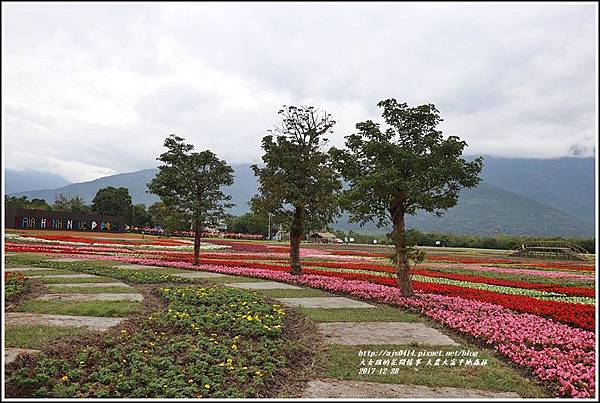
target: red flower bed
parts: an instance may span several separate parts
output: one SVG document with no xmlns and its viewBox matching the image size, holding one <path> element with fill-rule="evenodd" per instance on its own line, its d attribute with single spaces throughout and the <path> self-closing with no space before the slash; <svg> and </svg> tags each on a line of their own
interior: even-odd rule
<svg viewBox="0 0 600 403">
<path fill-rule="evenodd" d="M 594 331 L 595 327 L 595 305 L 590 305 L 560 302 L 554 301 L 541 300 L 525 296 L 500 294 L 488 291 L 471 289 L 457 286 L 429 283 L 414 282 L 415 288 L 424 292 L 446 295 L 492 303 L 520 312 L 531 313 L 550 318 L 560 322 L 574 325 L 581 328 Z"/>
</svg>

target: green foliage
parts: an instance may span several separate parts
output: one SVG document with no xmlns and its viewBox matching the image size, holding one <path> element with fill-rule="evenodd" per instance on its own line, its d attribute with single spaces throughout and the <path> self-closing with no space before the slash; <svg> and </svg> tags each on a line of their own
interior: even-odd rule
<svg viewBox="0 0 600 403">
<path fill-rule="evenodd" d="M 197 398 L 201 397 L 222 398 L 260 397 L 273 395 L 272 382 L 287 370 L 293 357 L 310 353 L 301 346 L 282 337 L 285 313 L 279 306 L 269 304 L 254 293 L 222 287 L 204 288 L 168 288 L 161 291 L 168 304 L 167 308 L 153 313 L 133 331 L 122 330 L 118 335 L 107 336 L 100 344 L 75 349 L 68 356 L 58 357 L 43 353 L 20 365 L 9 368 L 7 375 L 7 396 L 62 397 Z"/>
<path fill-rule="evenodd" d="M 5 326 L 5 345 L 9 347 L 13 347 L 34 349 L 38 349 L 53 342 L 69 336 L 80 335 L 88 330 L 86 327 L 65 326 L 43 325 L 38 324 L 34 325 L 29 324 L 25 325 L 15 324 Z"/>
<path fill-rule="evenodd" d="M 124 187 L 115 188 L 115 187 L 110 186 L 98 190 L 92 202 L 92 211 L 98 214 L 125 217 L 130 217 L 132 209 L 132 200 L 128 189 Z"/>
<path fill-rule="evenodd" d="M 268 232 L 268 218 L 254 213 L 247 213 L 241 216 L 229 217 L 226 221 L 228 232 L 247 234 L 257 234 L 267 236 Z M 275 221 L 271 221 L 272 232 L 275 227 Z"/>
<path fill-rule="evenodd" d="M 90 211 L 90 207 L 84 203 L 82 199 L 78 196 L 75 196 L 69 199 L 61 193 L 56 199 L 51 207 L 44 199 L 34 198 L 29 201 L 27 196 L 16 197 L 14 196 L 5 196 L 5 206 L 8 208 L 22 208 L 26 209 L 49 210 L 79 213 L 86 213 Z"/>
<path fill-rule="evenodd" d="M 69 315 L 82 316 L 107 317 L 121 317 L 126 316 L 131 313 L 140 310 L 141 306 L 140 302 L 124 301 L 90 301 L 46 300 L 29 300 L 20 304 L 18 308 L 19 312 L 27 312 L 43 314 Z"/>
<path fill-rule="evenodd" d="M 160 202 L 157 202 L 149 206 L 148 213 L 150 215 L 152 224 L 160 226 L 163 229 L 167 231 L 173 231 L 190 230 L 190 223 L 185 214 L 176 212 L 166 207 L 164 203 Z"/>
<path fill-rule="evenodd" d="M 376 219 L 381 226 L 393 220 L 395 214 L 415 214 L 418 209 L 439 215 L 457 203 L 460 189 L 475 187 L 481 181 L 478 176 L 484 163 L 481 157 L 469 162 L 461 157 L 467 144 L 456 136 L 450 136 L 445 139 L 436 127 L 442 120 L 433 104 L 410 107 L 405 103 L 399 104 L 394 98 L 377 103 L 383 110 L 384 121 L 389 127 L 382 131 L 380 124 L 370 121 L 360 122 L 356 126 L 358 133 L 346 137 L 346 150 L 332 150 L 338 159 L 340 172 L 351 183 L 342 195 L 344 206 L 351 214 L 352 222 L 364 222 Z"/>
<path fill-rule="evenodd" d="M 166 208 L 166 213 L 178 221 L 182 218 L 193 223 L 195 235 L 194 251 L 196 264 L 199 264 L 200 242 L 200 236 L 205 227 L 218 225 L 226 216 L 225 209 L 233 205 L 226 202 L 232 198 L 221 191 L 221 187 L 233 185 L 234 171 L 224 160 L 218 159 L 216 155 L 209 150 L 198 152 L 193 152 L 193 145 L 184 143 L 184 139 L 172 134 L 165 140 L 164 145 L 167 149 L 158 159 L 162 163 L 157 174 L 147 185 L 150 192 L 158 195 Z"/>
<path fill-rule="evenodd" d="M 146 210 L 146 206 L 143 204 L 135 204 L 132 209 L 132 213 L 129 220 L 130 225 L 134 227 L 141 227 L 152 226 L 153 222 L 151 214 Z"/>
<path fill-rule="evenodd" d="M 489 249 L 497 249 L 508 250 L 522 244 L 538 241 L 564 241 L 572 243 L 585 249 L 591 253 L 595 253 L 595 238 L 575 238 L 553 237 L 535 237 L 527 236 L 523 237 L 507 235 L 488 236 L 450 234 L 439 233 L 435 232 L 431 233 L 425 233 L 415 229 L 410 229 L 405 232 L 415 238 L 416 245 L 425 246 L 437 246 L 435 242 L 440 241 L 441 245 L 448 247 L 459 247 Z"/>
<path fill-rule="evenodd" d="M 12 301 L 27 290 L 28 286 L 24 276 L 22 273 L 5 272 L 5 282 L 4 286 L 5 294 L 5 301 Z"/>
<path fill-rule="evenodd" d="M 272 213 L 277 221 L 287 229 L 294 226 L 301 226 L 301 232 L 320 229 L 330 223 L 339 211 L 336 202 L 336 193 L 341 187 L 341 183 L 333 167 L 331 157 L 324 149 L 327 143 L 327 137 L 335 123 L 330 114 L 322 113 L 314 107 L 285 107 L 278 112 L 282 119 L 280 126 L 276 127 L 273 134 L 265 136 L 262 141 L 264 168 L 254 164 L 252 168 L 259 181 L 259 194 L 254 196 L 250 201 L 253 212 L 266 218 L 268 213 Z"/>
<path fill-rule="evenodd" d="M 414 215 L 419 209 L 440 216 L 449 208 L 455 206 L 461 189 L 476 187 L 484 161 L 481 157 L 469 162 L 461 157 L 467 144 L 456 136 L 443 137 L 442 132 L 435 128 L 442 120 L 433 103 L 410 108 L 406 103 L 399 103 L 394 99 L 388 99 L 377 103 L 383 110 L 383 118 L 388 127 L 382 130 L 379 124 L 369 120 L 356 125 L 358 133 L 346 136 L 346 150 L 331 149 L 342 175 L 349 183 L 349 187 L 342 192 L 341 205 L 350 212 L 350 221 L 363 223 L 375 220 L 380 227 L 392 223 L 394 228 L 391 238 L 395 246 L 394 260 L 398 266 L 398 281 L 402 295 L 412 295 L 408 264 L 409 258 L 417 262 L 423 259 L 423 254 L 415 249 L 405 234 L 405 214 Z"/>
</svg>

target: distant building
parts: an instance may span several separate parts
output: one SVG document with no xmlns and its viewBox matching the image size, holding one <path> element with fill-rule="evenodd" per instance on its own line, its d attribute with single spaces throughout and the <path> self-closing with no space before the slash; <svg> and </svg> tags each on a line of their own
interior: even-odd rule
<svg viewBox="0 0 600 403">
<path fill-rule="evenodd" d="M 126 229 L 126 221 L 125 217 L 77 213 L 45 210 L 14 208 L 10 207 L 5 209 L 5 228 L 43 230 L 110 232 L 124 232 Z"/>
<path fill-rule="evenodd" d="M 281 241 L 288 241 L 289 239 L 289 232 L 286 232 L 281 229 L 279 229 L 272 239 L 274 240 Z"/>
<path fill-rule="evenodd" d="M 308 237 L 309 241 L 315 243 L 344 243 L 344 241 L 339 238 L 334 234 L 330 232 L 318 232 L 312 234 Z"/>
</svg>

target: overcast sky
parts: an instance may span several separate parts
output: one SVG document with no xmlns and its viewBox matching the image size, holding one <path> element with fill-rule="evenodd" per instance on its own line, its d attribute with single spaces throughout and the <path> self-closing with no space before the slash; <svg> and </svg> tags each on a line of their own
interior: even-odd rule
<svg viewBox="0 0 600 403">
<path fill-rule="evenodd" d="M 260 140 L 277 122 L 277 110 L 284 104 L 310 104 L 326 110 L 338 121 L 331 143 L 342 146 L 344 136 L 352 133 L 357 122 L 368 119 L 380 120 L 377 102 L 390 96 L 413 105 L 433 102 L 442 113 L 444 134 L 461 136 L 469 143 L 468 153 L 513 157 L 549 158 L 573 155 L 594 155 L 596 127 L 595 111 L 597 28 L 595 4 L 496 5 L 422 4 L 188 4 L 3 4 L 3 126 L 6 169 L 31 169 L 54 173 L 72 181 L 90 180 L 104 175 L 155 167 L 165 137 L 174 132 L 195 145 L 197 150 L 210 149 L 233 164 L 260 161 Z"/>
</svg>

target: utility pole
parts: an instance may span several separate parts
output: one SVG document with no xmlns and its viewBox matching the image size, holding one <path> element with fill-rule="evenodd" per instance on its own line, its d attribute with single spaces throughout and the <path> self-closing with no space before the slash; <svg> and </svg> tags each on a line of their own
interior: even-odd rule
<svg viewBox="0 0 600 403">
<path fill-rule="evenodd" d="M 272 213 L 268 213 L 268 240 L 271 240 L 271 217 Z"/>
</svg>

